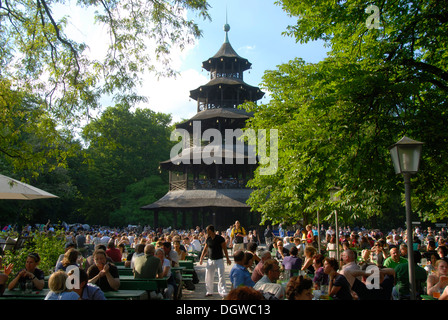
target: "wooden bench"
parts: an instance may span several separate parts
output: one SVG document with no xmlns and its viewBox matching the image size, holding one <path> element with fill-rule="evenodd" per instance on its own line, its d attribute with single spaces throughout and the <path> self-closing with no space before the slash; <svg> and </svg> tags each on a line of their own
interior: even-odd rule
<svg viewBox="0 0 448 320">
<path fill-rule="evenodd" d="M 194 263 L 193 261 L 185 260 L 181 260 L 180 259 L 179 264 L 180 267 L 184 267 L 183 273 L 192 273 L 194 270 Z"/>
<path fill-rule="evenodd" d="M 187 268 L 184 270 L 194 270 L 194 262 L 190 260 L 179 260 L 179 266 Z"/>
<path fill-rule="evenodd" d="M 182 280 L 185 284 L 185 281 L 189 281 L 193 282 L 194 265 L 194 261 L 191 259 L 187 259 L 189 260 L 180 260 L 179 262 L 179 266 L 183 268 L 181 272 Z"/>
<path fill-rule="evenodd" d="M 182 280 L 185 281 L 193 281 L 193 275 L 191 274 L 186 273 L 182 273 Z"/>
<path fill-rule="evenodd" d="M 185 260 L 183 261 L 188 261 L 195 262 L 195 258 L 197 258 L 193 255 L 187 255 L 186 257 L 185 255 Z"/>
<path fill-rule="evenodd" d="M 139 280 L 135 279 L 136 280 L 120 280 L 120 285 L 119 289 L 122 290 L 141 290 L 152 291 L 156 291 L 159 289 L 158 284 L 157 282 L 149 279 L 147 280 L 142 280 L 144 279 Z"/>
<path fill-rule="evenodd" d="M 168 281 L 167 283 L 168 278 L 159 278 L 149 279 L 138 278 L 134 279 L 120 280 L 120 285 L 119 290 L 144 290 L 147 292 L 148 296 L 151 291 L 163 293 L 164 289 L 168 287 Z"/>
<path fill-rule="evenodd" d="M 134 275 L 133 270 L 132 268 L 118 268 L 118 271 L 119 275 Z"/>
<path fill-rule="evenodd" d="M 126 250 L 128 254 L 133 253 L 135 252 L 135 248 L 130 247 L 129 245 L 125 245 L 125 250 Z"/>
</svg>

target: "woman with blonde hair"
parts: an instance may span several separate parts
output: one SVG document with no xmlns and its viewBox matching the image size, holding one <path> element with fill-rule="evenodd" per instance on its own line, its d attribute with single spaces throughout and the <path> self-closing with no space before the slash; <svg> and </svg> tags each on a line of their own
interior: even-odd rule
<svg viewBox="0 0 448 320">
<path fill-rule="evenodd" d="M 309 274 L 314 274 L 315 271 L 313 265 L 313 258 L 316 254 L 317 253 L 316 249 L 312 246 L 309 245 L 305 247 L 304 254 L 305 260 L 302 266 L 301 270 L 304 271 Z"/>
<path fill-rule="evenodd" d="M 79 296 L 77 293 L 67 289 L 66 283 L 68 276 L 64 271 L 60 270 L 53 273 L 50 277 L 48 282 L 48 286 L 50 290 L 48 294 L 46 295 L 45 300 L 79 300 Z"/>
<path fill-rule="evenodd" d="M 429 274 L 427 278 L 427 294 L 433 296 L 438 293 L 442 294 L 444 290 L 448 283 L 448 264 L 445 260 L 441 259 L 436 261 L 435 266 L 435 273 Z"/>
</svg>

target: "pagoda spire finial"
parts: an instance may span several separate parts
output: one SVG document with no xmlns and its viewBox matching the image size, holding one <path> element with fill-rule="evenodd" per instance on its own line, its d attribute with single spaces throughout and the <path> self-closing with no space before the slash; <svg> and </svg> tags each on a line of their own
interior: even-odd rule
<svg viewBox="0 0 448 320">
<path fill-rule="evenodd" d="M 227 13 L 227 6 L 226 9 L 226 22 L 224 26 L 224 30 L 226 34 L 225 35 L 225 43 L 229 43 L 228 34 L 229 29 L 230 31 L 230 25 L 228 24 Z"/>
</svg>

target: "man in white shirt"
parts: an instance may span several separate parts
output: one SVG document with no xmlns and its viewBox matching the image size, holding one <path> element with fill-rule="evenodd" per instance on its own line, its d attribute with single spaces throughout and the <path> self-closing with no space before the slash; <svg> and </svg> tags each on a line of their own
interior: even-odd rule
<svg viewBox="0 0 448 320">
<path fill-rule="evenodd" d="M 326 239 L 328 243 L 329 241 L 334 234 L 335 234 L 335 232 L 332 227 L 333 226 L 329 226 L 328 230 L 326 232 Z"/>
<path fill-rule="evenodd" d="M 199 240 L 198 241 L 198 237 L 199 236 L 195 235 L 193 241 L 191 243 L 192 247 L 193 245 L 193 250 L 197 252 L 201 252 L 202 250 L 202 246 Z"/>
<path fill-rule="evenodd" d="M 141 243 L 136 245 L 134 254 L 133 254 L 130 262 L 128 266 L 128 261 L 125 262 L 125 266 L 127 266 L 133 269 L 134 267 L 134 262 L 137 257 L 145 255 L 144 254 L 145 245 Z"/>
<path fill-rule="evenodd" d="M 294 240 L 294 238 L 292 237 L 285 237 L 284 240 L 284 248 L 288 250 L 288 251 L 293 247 L 295 246 L 293 242 Z"/>
<path fill-rule="evenodd" d="M 352 287 L 355 280 L 355 277 L 351 274 L 347 272 L 343 272 L 346 270 L 352 270 L 357 271 L 361 270 L 360 266 L 355 262 L 355 254 L 352 250 L 348 249 L 348 250 L 343 251 L 341 255 L 343 265 L 340 271 L 341 274 L 345 276 L 351 287 Z M 358 276 L 360 277 L 356 277 L 361 281 L 362 281 L 362 277 Z"/>
<path fill-rule="evenodd" d="M 102 243 L 100 244 L 103 244 L 107 246 L 107 245 L 111 238 L 106 234 L 105 233 L 102 237 L 100 242 Z"/>
<path fill-rule="evenodd" d="M 233 227 L 231 224 L 228 229 L 226 231 L 226 237 L 227 235 L 230 239 L 231 235 L 231 232 Z"/>
<path fill-rule="evenodd" d="M 273 297 L 279 300 L 283 300 L 285 296 L 285 290 L 281 284 L 277 284 L 276 282 L 279 278 L 280 272 L 280 267 L 278 261 L 274 259 L 269 259 L 263 264 L 263 269 L 264 276 L 259 280 L 258 280 L 254 286 L 254 290 L 261 291 L 266 299 Z"/>
<path fill-rule="evenodd" d="M 134 233 L 132 231 L 128 236 L 129 243 L 132 245 L 134 243 L 135 237 Z"/>
</svg>

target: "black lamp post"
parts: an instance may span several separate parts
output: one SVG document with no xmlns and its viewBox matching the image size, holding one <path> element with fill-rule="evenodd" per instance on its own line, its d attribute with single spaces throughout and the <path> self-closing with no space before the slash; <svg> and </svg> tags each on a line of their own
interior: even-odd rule
<svg viewBox="0 0 448 320">
<path fill-rule="evenodd" d="M 408 258 L 410 289 L 410 296 L 411 300 L 416 300 L 416 291 L 415 270 L 413 250 L 413 240 L 411 216 L 411 196 L 410 175 L 418 172 L 420 160 L 421 151 L 423 143 L 418 141 L 413 140 L 406 137 L 404 137 L 389 148 L 392 158 L 396 174 L 402 174 L 404 178 L 405 188 L 406 217 L 407 237 Z"/>
</svg>

